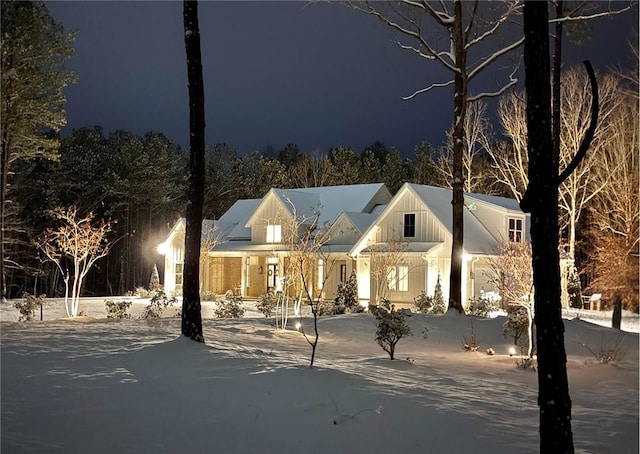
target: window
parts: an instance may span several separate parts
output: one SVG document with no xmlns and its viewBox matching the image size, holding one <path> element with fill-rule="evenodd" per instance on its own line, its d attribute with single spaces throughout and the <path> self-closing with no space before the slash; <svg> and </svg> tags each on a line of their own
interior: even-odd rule
<svg viewBox="0 0 640 454">
<path fill-rule="evenodd" d="M 182 290 L 183 282 L 183 270 L 184 264 L 182 263 L 176 263 L 175 266 L 175 286 L 176 290 Z"/>
<path fill-rule="evenodd" d="M 404 221 L 403 228 L 404 232 L 403 236 L 406 237 L 411 237 L 411 238 L 415 237 L 415 213 L 405 213 L 404 216 Z"/>
<path fill-rule="evenodd" d="M 280 243 L 281 241 L 281 225 L 267 225 L 267 229 L 266 242 L 269 243 Z"/>
<path fill-rule="evenodd" d="M 389 290 L 394 291 L 404 292 L 408 291 L 408 282 L 409 266 L 393 266 L 389 267 L 387 275 L 387 286 Z"/>
<path fill-rule="evenodd" d="M 347 274 L 346 276 L 347 270 L 347 265 L 345 264 L 340 264 L 340 281 L 341 283 L 345 283 L 347 279 Z"/>
<path fill-rule="evenodd" d="M 508 221 L 509 226 L 508 231 L 509 241 L 518 243 L 522 242 L 523 224 L 522 219 L 513 218 L 509 218 Z"/>
</svg>

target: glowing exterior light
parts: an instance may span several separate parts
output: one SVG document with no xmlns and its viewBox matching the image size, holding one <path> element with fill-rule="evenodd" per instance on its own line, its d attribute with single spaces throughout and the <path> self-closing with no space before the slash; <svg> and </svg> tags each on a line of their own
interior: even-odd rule
<svg viewBox="0 0 640 454">
<path fill-rule="evenodd" d="M 300 322 L 296 322 L 295 325 L 296 330 L 299 331 L 300 331 L 302 326 Z"/>
<path fill-rule="evenodd" d="M 509 348 L 509 356 L 511 356 L 515 355 L 516 351 L 515 346 L 514 348 L 513 346 Z"/>
<path fill-rule="evenodd" d="M 167 254 L 169 250 L 169 247 L 165 242 L 161 243 L 156 248 L 158 253 L 162 255 L 166 255 Z"/>
</svg>

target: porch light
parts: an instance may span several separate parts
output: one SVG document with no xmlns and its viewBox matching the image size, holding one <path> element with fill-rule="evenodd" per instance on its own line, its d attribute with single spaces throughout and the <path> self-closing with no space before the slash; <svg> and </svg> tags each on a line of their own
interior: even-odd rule
<svg viewBox="0 0 640 454">
<path fill-rule="evenodd" d="M 166 255 L 169 251 L 169 245 L 164 242 L 162 243 L 160 243 L 156 248 L 158 253 L 162 255 Z"/>
</svg>

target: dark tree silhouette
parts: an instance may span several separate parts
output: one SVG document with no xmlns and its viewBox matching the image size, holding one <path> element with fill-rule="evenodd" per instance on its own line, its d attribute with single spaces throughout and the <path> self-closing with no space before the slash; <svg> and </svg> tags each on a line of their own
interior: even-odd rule
<svg viewBox="0 0 640 454">
<path fill-rule="evenodd" d="M 540 453 L 574 453 L 571 423 L 571 406 L 566 365 L 566 355 L 560 298 L 561 293 L 559 260 L 558 205 L 558 185 L 572 173 L 585 154 L 593 137 L 597 120 L 598 104 L 597 88 L 593 71 L 589 63 L 585 62 L 591 82 L 594 97 L 590 126 L 580 147 L 571 163 L 560 175 L 558 162 L 555 158 L 551 119 L 551 104 L 550 69 L 547 2 L 527 0 L 524 7 L 524 27 L 525 43 L 524 50 L 527 127 L 528 131 L 529 185 L 521 202 L 521 208 L 526 212 L 531 212 L 532 261 L 535 291 L 534 299 L 536 319 L 536 339 L 537 343 L 540 421 Z"/>
<path fill-rule="evenodd" d="M 190 123 L 190 155 L 188 185 L 188 197 L 186 215 L 185 250 L 181 333 L 186 336 L 198 342 L 205 342 L 202 330 L 201 307 L 199 288 L 200 245 L 201 241 L 205 162 L 205 137 L 204 92 L 198 19 L 198 6 L 196 0 L 184 0 L 184 26 L 188 76 Z"/>
</svg>

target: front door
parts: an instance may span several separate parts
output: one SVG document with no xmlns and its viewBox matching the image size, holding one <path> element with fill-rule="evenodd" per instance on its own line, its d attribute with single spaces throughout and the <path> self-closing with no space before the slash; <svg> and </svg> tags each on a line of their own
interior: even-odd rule
<svg viewBox="0 0 640 454">
<path fill-rule="evenodd" d="M 267 291 L 271 290 L 275 291 L 277 287 L 278 271 L 278 264 L 267 264 Z"/>
</svg>

